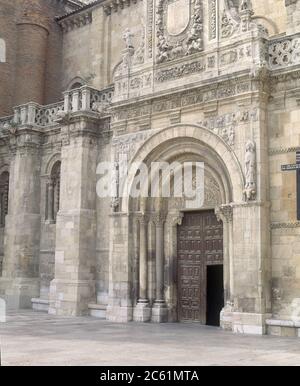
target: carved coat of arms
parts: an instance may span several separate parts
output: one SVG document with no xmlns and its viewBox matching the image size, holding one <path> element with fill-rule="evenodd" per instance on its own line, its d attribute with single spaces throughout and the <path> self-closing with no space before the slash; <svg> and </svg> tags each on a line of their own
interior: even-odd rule
<svg viewBox="0 0 300 386">
<path fill-rule="evenodd" d="M 203 29 L 202 18 L 203 14 L 202 5 L 202 0 L 158 0 L 156 16 L 157 53 L 157 63 L 160 63 L 197 53 L 203 50 L 203 42 L 202 35 Z"/>
<path fill-rule="evenodd" d="M 191 15 L 191 11 L 190 0 L 169 0 L 167 6 L 167 30 L 170 35 L 179 35 L 185 31 L 189 24 Z"/>
</svg>

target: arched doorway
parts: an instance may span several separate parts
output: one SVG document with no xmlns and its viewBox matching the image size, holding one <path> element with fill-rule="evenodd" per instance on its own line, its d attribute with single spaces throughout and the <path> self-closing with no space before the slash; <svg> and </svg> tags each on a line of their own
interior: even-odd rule
<svg viewBox="0 0 300 386">
<path fill-rule="evenodd" d="M 175 197 L 151 197 L 140 199 L 121 194 L 114 224 L 114 233 L 128 229 L 128 240 L 125 245 L 128 250 L 128 266 L 133 268 L 128 271 L 128 286 L 122 284 L 130 298 L 127 301 L 128 306 L 121 307 L 123 314 L 126 308 L 130 319 L 130 310 L 133 305 L 133 319 L 137 321 L 170 322 L 184 321 L 180 309 L 179 262 L 180 230 L 190 216 L 191 210 L 186 204 L 186 199 Z M 222 292 L 222 303 L 230 302 L 233 291 L 232 238 L 232 209 L 230 205 L 243 190 L 243 174 L 239 164 L 230 149 L 222 139 L 209 130 L 193 125 L 180 125 L 157 132 L 139 148 L 130 160 L 128 186 L 132 186 L 136 173 L 133 165 L 146 164 L 149 168 L 153 162 L 179 163 L 181 165 L 185 162 L 203 162 L 205 166 L 205 197 L 203 205 L 192 210 L 200 219 L 204 212 L 209 215 L 211 224 L 219 237 L 215 239 L 219 247 L 214 253 L 214 262 L 207 259 L 204 265 L 206 271 L 205 306 L 201 305 L 206 316 L 194 318 L 199 323 L 217 324 L 215 316 L 208 313 L 207 293 L 213 290 L 215 281 L 219 281 L 219 293 Z M 125 257 L 118 257 L 119 246 L 114 246 L 114 235 L 112 235 L 112 261 L 110 296 L 114 303 L 114 307 L 108 307 L 108 317 L 117 321 L 118 303 L 114 286 L 119 287 L 117 266 Z M 203 240 L 202 243 L 214 241 L 210 240 Z M 199 275 L 200 283 L 199 288 L 203 284 Z M 120 228 L 116 229 L 116 224 L 120 224 Z M 213 300 L 214 292 L 209 297 Z M 120 238 L 115 238 L 118 244 Z"/>
</svg>

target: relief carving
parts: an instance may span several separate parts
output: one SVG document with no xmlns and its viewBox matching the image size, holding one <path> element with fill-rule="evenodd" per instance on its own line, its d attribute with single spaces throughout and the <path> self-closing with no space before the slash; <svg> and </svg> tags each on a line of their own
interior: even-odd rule
<svg viewBox="0 0 300 386">
<path fill-rule="evenodd" d="M 201 0 L 159 0 L 156 14 L 157 42 L 157 63 L 161 63 L 190 55 L 203 50 L 203 45 L 202 34 L 203 30 L 202 9 Z"/>
</svg>

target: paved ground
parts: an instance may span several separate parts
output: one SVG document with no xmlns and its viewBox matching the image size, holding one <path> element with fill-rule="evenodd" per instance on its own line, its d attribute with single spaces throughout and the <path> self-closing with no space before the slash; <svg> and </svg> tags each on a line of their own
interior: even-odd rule
<svg viewBox="0 0 300 386">
<path fill-rule="evenodd" d="M 0 328 L 2 359 L 2 365 L 152 365 L 300 365 L 300 339 L 290 338 L 239 336 L 216 329 L 192 324 L 115 324 L 92 318 L 60 318 L 39 313 L 29 311 L 16 315 L 11 315 L 6 323 L 1 323 Z"/>
</svg>

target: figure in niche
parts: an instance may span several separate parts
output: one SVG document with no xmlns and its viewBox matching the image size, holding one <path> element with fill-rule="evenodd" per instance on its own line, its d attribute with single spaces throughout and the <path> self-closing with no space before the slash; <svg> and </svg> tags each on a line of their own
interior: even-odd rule
<svg viewBox="0 0 300 386">
<path fill-rule="evenodd" d="M 255 144 L 254 142 L 249 140 L 246 145 L 245 164 L 245 177 L 246 181 L 244 193 L 246 201 L 250 201 L 255 199 L 256 195 L 256 153 Z"/>
</svg>

